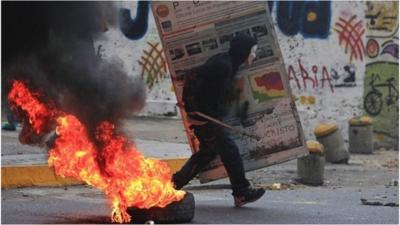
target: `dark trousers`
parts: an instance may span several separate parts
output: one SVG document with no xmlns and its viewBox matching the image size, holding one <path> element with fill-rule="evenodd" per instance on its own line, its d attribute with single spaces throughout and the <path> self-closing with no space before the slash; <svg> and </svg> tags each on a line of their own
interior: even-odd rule
<svg viewBox="0 0 400 225">
<path fill-rule="evenodd" d="M 182 168 L 178 172 L 173 175 L 173 180 L 177 188 L 180 188 L 187 184 L 192 179 L 210 162 L 218 155 L 219 155 L 224 166 L 228 174 L 231 184 L 233 192 L 232 195 L 241 195 L 246 191 L 250 184 L 245 177 L 245 173 L 241 156 L 240 155 L 239 150 L 235 143 L 230 139 L 226 130 L 225 129 L 213 124 L 208 123 L 201 126 L 192 126 L 194 132 L 200 143 L 200 148 L 198 152 L 194 153 Z"/>
<path fill-rule="evenodd" d="M 15 117 L 11 111 L 9 105 L 7 104 L 7 100 L 3 100 L 2 104 L 3 110 L 4 108 L 4 113 L 5 113 L 8 125 L 9 126 L 11 127 L 9 128 L 14 128 L 15 130 L 16 124 L 17 122 Z"/>
</svg>

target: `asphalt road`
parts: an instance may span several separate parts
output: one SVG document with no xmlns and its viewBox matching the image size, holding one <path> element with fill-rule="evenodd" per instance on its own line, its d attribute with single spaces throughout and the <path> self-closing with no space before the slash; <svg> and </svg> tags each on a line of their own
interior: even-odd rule
<svg viewBox="0 0 400 225">
<path fill-rule="evenodd" d="M 375 186 L 361 189 L 349 187 L 340 188 L 308 187 L 294 190 L 268 191 L 262 199 L 242 208 L 233 208 L 233 201 L 229 189 L 188 190 L 194 194 L 196 203 L 194 219 L 191 223 L 212 224 L 277 224 L 281 223 L 298 224 L 319 224 L 324 223 L 339 224 L 343 223 L 350 224 L 399 224 L 398 207 L 380 206 L 369 206 L 361 204 L 360 198 L 374 199 L 386 202 L 395 201 L 398 197 L 398 187 Z M 110 223 L 109 215 L 110 210 L 104 197 L 98 190 L 85 186 L 74 186 L 65 188 L 30 188 L 7 190 L 2 191 L 2 208 L 1 215 L 2 223 L 32 224 L 55 223 Z"/>
<path fill-rule="evenodd" d="M 361 198 L 369 199 L 384 203 L 398 203 L 398 187 L 391 184 L 399 178 L 398 152 L 380 149 L 369 155 L 362 155 L 352 154 L 348 164 L 333 164 L 327 163 L 325 167 L 325 184 L 320 187 L 311 187 L 299 184 L 295 181 L 297 168 L 295 160 L 254 171 L 246 173 L 252 184 L 268 188 L 273 183 L 288 185 L 290 189 L 279 190 L 275 191 L 268 190 L 265 196 L 259 201 L 240 209 L 233 207 L 233 200 L 228 187 L 227 179 L 201 185 L 195 179 L 189 186 L 189 191 L 195 195 L 196 203 L 195 219 L 191 223 L 224 224 L 234 223 L 239 224 L 277 224 L 281 223 L 296 224 L 338 224 L 342 223 L 353 224 L 399 224 L 398 207 L 380 206 L 369 206 L 361 204 Z M 73 223 L 110 223 L 110 209 L 104 196 L 100 191 L 86 186 L 69 186 L 71 187 L 48 188 L 37 187 L 18 189 L 2 190 L 1 215 L 1 222 L 14 224 Z M 185 134 L 180 121 L 172 120 L 135 119 L 127 122 L 125 130 L 137 140 L 137 144 L 143 146 L 144 152 L 151 155 L 154 147 L 166 148 L 167 143 L 183 146 L 176 154 L 187 153 L 191 152 L 185 146 Z M 25 146 L 18 143 L 17 132 L 2 132 L 1 154 L 3 164 L 4 158 L 15 156 L 39 155 L 47 152 L 42 148 Z M 167 149 L 179 149 L 169 147 Z"/>
</svg>

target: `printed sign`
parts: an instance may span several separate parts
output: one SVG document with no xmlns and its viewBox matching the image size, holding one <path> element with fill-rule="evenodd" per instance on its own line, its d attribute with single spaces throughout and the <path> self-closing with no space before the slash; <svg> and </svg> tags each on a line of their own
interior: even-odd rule
<svg viewBox="0 0 400 225">
<path fill-rule="evenodd" d="M 237 128 L 242 129 L 261 138 L 260 140 L 244 136 L 234 131 L 230 131 L 230 136 L 238 146 L 247 171 L 264 167 L 296 158 L 307 153 L 305 145 L 304 136 L 299 117 L 292 97 L 287 75 L 270 16 L 267 3 L 261 1 L 255 2 L 183 1 L 169 2 L 152 2 L 152 9 L 166 55 L 172 80 L 192 152 L 199 151 L 198 142 L 189 126 L 185 110 L 182 105 L 182 95 L 185 77 L 190 76 L 194 69 L 201 65 L 209 58 L 219 53 L 228 52 L 231 40 L 240 33 L 245 33 L 256 37 L 258 46 L 256 58 L 251 66 L 243 65 L 239 67 L 235 82 L 240 94 L 237 99 L 239 105 L 244 103 L 248 104 L 247 119 L 241 120 L 237 117 L 235 111 L 235 103 L 231 106 L 228 114 L 223 118 L 223 122 Z M 205 182 L 226 177 L 226 172 L 218 157 L 200 175 L 201 182 Z"/>
</svg>

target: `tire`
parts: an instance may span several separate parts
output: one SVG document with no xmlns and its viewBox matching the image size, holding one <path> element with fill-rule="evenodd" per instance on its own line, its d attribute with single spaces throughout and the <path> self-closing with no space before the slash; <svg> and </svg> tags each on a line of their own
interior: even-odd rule
<svg viewBox="0 0 400 225">
<path fill-rule="evenodd" d="M 381 96 L 381 95 L 375 92 L 369 92 L 366 96 L 364 100 L 364 108 L 367 113 L 373 116 L 377 116 L 381 112 L 383 103 Z"/>
<path fill-rule="evenodd" d="M 164 208 L 155 207 L 148 209 L 142 209 L 131 207 L 127 209 L 128 214 L 132 217 L 132 223 L 144 223 L 148 221 L 153 221 L 157 224 L 159 223 L 163 224 L 170 223 L 181 223 L 190 222 L 194 217 L 195 203 L 193 194 L 187 192 L 185 196 L 182 200 L 178 202 L 174 202 Z"/>
</svg>

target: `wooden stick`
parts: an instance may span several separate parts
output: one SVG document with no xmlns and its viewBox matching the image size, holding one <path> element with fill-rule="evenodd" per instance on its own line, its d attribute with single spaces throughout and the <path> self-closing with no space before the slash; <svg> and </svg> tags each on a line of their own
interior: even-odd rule
<svg viewBox="0 0 400 225">
<path fill-rule="evenodd" d="M 200 112 L 197 111 L 193 112 L 193 113 L 199 116 L 212 122 L 221 126 L 229 129 L 239 133 L 241 134 L 257 140 L 258 141 L 262 140 L 261 139 L 259 136 L 252 134 L 251 134 L 244 130 L 239 128 L 234 127 L 214 118 Z"/>
</svg>

